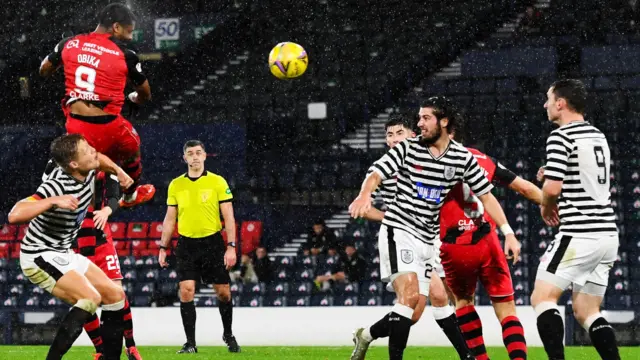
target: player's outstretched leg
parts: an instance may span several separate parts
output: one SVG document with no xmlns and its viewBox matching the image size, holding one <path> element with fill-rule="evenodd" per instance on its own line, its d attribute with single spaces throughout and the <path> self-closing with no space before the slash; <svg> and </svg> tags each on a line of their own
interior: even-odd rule
<svg viewBox="0 0 640 360">
<path fill-rule="evenodd" d="M 74 305 L 64 318 L 58 329 L 48 353 L 46 360 L 59 360 L 65 355 L 82 332 L 83 325 L 95 312 L 102 299 L 100 295 L 83 275 L 88 260 L 80 255 L 73 254 L 44 251 L 36 254 L 20 253 L 20 260 L 23 273 L 33 283 L 38 285 L 56 297 Z"/>
<path fill-rule="evenodd" d="M 458 308 L 456 311 L 459 326 L 468 347 L 472 355 L 478 360 L 489 360 L 484 342 L 482 328 L 482 323 L 473 305 L 465 303 L 462 305 L 461 301 L 458 301 Z"/>
<path fill-rule="evenodd" d="M 103 353 L 103 340 L 101 335 L 100 326 L 100 321 L 97 315 L 94 313 L 88 320 L 84 325 L 84 329 L 94 345 L 96 352 L 96 359 L 100 359 L 100 357 Z"/>
<path fill-rule="evenodd" d="M 573 308 L 576 319 L 589 334 L 592 343 L 598 352 L 601 358 L 605 360 L 619 360 L 620 357 L 614 330 L 600 312 L 600 306 L 607 287 L 588 282 L 585 286 L 581 287 L 574 284 L 573 303 Z"/>
<path fill-rule="evenodd" d="M 429 290 L 429 296 L 432 307 L 432 311 L 434 318 L 458 353 L 460 359 L 464 360 L 473 358 L 458 325 L 457 318 L 452 308 L 449 304 L 449 300 L 443 282 L 436 272 L 432 272 L 431 282 Z"/>
<path fill-rule="evenodd" d="M 101 327 L 101 333 L 103 342 L 104 356 L 104 360 L 119 360 L 122 353 L 122 348 L 124 332 L 124 319 L 125 295 L 123 289 L 116 284 L 99 268 L 94 264 L 89 262 L 88 268 L 85 275 L 101 296 L 102 300 Z"/>
<path fill-rule="evenodd" d="M 364 359 L 369 346 L 372 341 L 379 338 L 384 338 L 389 336 L 389 319 L 390 313 L 388 313 L 373 325 L 367 328 L 359 328 L 353 331 L 354 350 L 352 351 L 351 360 L 360 360 Z M 421 294 L 419 298 L 418 303 L 414 311 L 412 319 L 413 324 L 417 323 L 420 319 L 423 312 L 426 306 L 427 298 L 426 296 Z"/>
<path fill-rule="evenodd" d="M 61 360 L 82 332 L 83 325 L 92 314 L 95 314 L 97 307 L 95 300 L 83 299 L 79 299 L 75 304 L 63 320 L 54 338 L 54 340 L 47 355 L 46 360 Z"/>
<path fill-rule="evenodd" d="M 527 359 L 527 347 L 522 324 L 516 314 L 516 310 L 515 303 L 512 295 L 504 297 L 492 297 L 491 300 L 496 314 L 501 324 L 503 341 L 509 355 L 510 359 L 524 360 Z"/>
<path fill-rule="evenodd" d="M 531 298 L 531 303 L 537 315 L 537 325 L 538 331 L 546 352 L 550 360 L 557 360 L 564 359 L 564 325 L 562 317 L 557 306 L 557 302 L 565 288 L 569 285 L 568 281 L 560 287 L 549 282 L 542 280 L 536 280 Z M 547 273 L 538 270 L 537 278 Z"/>
<path fill-rule="evenodd" d="M 398 360 L 403 359 L 403 354 L 406 347 L 411 327 L 413 323 L 412 318 L 420 297 L 419 292 L 418 278 L 416 273 L 408 273 L 397 276 L 393 281 L 393 286 L 398 298 L 398 302 L 392 307 L 392 311 L 389 315 L 389 360 Z"/>
<path fill-rule="evenodd" d="M 139 185 L 139 181 L 141 176 L 142 171 L 141 156 L 138 150 L 133 157 L 124 161 L 122 165 L 124 170 L 134 181 L 133 185 L 124 190 L 124 194 L 120 204 L 121 207 L 131 207 L 150 201 L 153 197 L 156 191 L 154 186 L 150 184 L 143 185 Z"/>
<path fill-rule="evenodd" d="M 128 360 L 142 360 L 142 357 L 137 349 L 133 334 L 133 326 L 132 315 L 128 299 L 125 299 L 125 306 L 123 310 L 124 332 L 125 345 L 126 349 L 126 353 Z"/>
</svg>

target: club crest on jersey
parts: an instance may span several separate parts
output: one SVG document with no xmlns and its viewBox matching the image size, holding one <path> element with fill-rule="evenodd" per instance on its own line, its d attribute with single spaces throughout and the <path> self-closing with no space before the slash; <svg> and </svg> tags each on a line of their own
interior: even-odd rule
<svg viewBox="0 0 640 360">
<path fill-rule="evenodd" d="M 79 39 L 74 39 L 67 42 L 65 47 L 68 49 L 75 47 L 75 48 L 79 48 Z"/>
<path fill-rule="evenodd" d="M 425 200 L 432 201 L 439 204 L 442 200 L 441 197 L 443 188 L 439 187 L 434 187 L 426 186 L 422 183 L 416 183 L 417 197 Z"/>
<path fill-rule="evenodd" d="M 414 259 L 413 252 L 412 250 L 401 249 L 401 259 L 405 264 L 409 264 L 413 262 Z"/>
<path fill-rule="evenodd" d="M 446 180 L 452 180 L 455 176 L 456 171 L 455 167 L 449 166 L 445 166 L 444 169 L 444 176 Z"/>
<path fill-rule="evenodd" d="M 65 266 L 69 265 L 69 261 L 65 259 L 64 259 L 61 257 L 57 256 L 52 259 L 52 260 L 61 266 Z"/>
</svg>

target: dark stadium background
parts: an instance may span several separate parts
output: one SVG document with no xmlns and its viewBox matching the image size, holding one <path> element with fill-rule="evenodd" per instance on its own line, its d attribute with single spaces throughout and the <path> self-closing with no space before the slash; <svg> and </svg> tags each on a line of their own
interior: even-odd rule
<svg viewBox="0 0 640 360">
<path fill-rule="evenodd" d="M 127 0 L 140 19 L 133 47 L 137 48 L 152 88 L 153 101 L 138 109 L 127 105 L 124 111 L 143 138 L 144 178 L 159 189 L 151 204 L 118 213 L 113 221 L 122 230 L 118 243 L 127 290 L 134 306 L 171 306 L 176 299 L 176 285 L 170 270 L 160 271 L 156 260 L 157 223 L 164 217 L 167 184 L 186 169 L 181 159 L 182 144 L 193 137 L 204 141 L 211 153 L 206 168 L 226 177 L 234 191 L 242 254 L 251 255 L 258 243 L 268 249 L 274 270 L 273 280 L 257 287 L 239 283 L 233 288 L 236 306 L 387 305 L 394 300 L 378 286 L 375 241 L 376 225 L 348 219 L 346 206 L 354 198 L 368 166 L 384 152 L 383 123 L 392 111 L 416 115 L 420 98 L 439 94 L 451 97 L 463 110 L 469 135 L 467 142 L 494 156 L 524 178 L 532 180 L 544 157 L 544 142 L 551 128 L 542 105 L 550 82 L 563 77 L 582 78 L 591 94 L 586 118 L 608 135 L 612 153 L 612 199 L 619 223 L 621 246 L 604 305 L 607 310 L 638 309 L 640 298 L 640 6 L 621 0 L 524 0 L 376 1 L 354 0 L 171 1 Z M 9 0 L 0 9 L 0 105 L 2 128 L 0 135 L 0 223 L 4 223 L 11 204 L 35 190 L 45 164 L 49 142 L 64 131 L 64 119 L 59 104 L 64 88 L 61 73 L 46 81 L 37 76 L 38 65 L 62 37 L 95 29 L 95 12 L 110 1 Z M 0 343 L 38 343 L 51 336 L 51 328 L 23 324 L 20 312 L 66 309 L 21 278 L 17 262 L 21 229 L 7 226 L 0 235 Z M 323 219 L 340 240 L 353 243 L 369 261 L 366 277 L 355 289 L 336 285 L 324 292 L 312 285 L 314 275 L 325 273 L 336 258 L 305 259 L 298 251 L 315 219 Z M 517 304 L 528 305 L 538 258 L 554 235 L 544 224 L 536 207 L 512 193 L 496 191 L 525 250 L 522 263 L 512 268 Z M 277 80 L 268 71 L 267 54 L 280 41 L 294 41 L 305 47 L 311 60 L 308 70 L 301 78 L 288 81 Z M 180 19 L 180 39 L 157 46 L 154 40 L 155 19 Z M 616 325 L 623 344 L 639 344 L 634 323 Z M 567 341 L 574 344 L 589 340 L 580 327 L 567 320 Z M 309 120 L 308 103 L 326 103 L 327 117 Z M 197 300 L 204 306 L 215 305 L 215 297 L 204 287 Z M 480 290 L 477 303 L 487 306 L 489 298 Z M 302 292 L 300 283 L 310 283 Z"/>
</svg>

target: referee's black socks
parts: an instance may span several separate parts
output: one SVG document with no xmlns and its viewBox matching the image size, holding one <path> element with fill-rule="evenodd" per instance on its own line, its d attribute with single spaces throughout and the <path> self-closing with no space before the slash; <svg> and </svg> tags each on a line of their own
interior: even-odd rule
<svg viewBox="0 0 640 360">
<path fill-rule="evenodd" d="M 194 302 L 190 300 L 190 302 L 180 302 L 180 308 L 183 325 L 188 345 L 196 346 L 195 334 L 196 322 L 196 308 Z"/>
<path fill-rule="evenodd" d="M 224 336 L 232 335 L 232 327 L 233 307 L 233 303 L 231 299 L 228 300 L 230 301 L 224 302 L 220 300 L 218 305 L 224 330 L 223 331 Z"/>
<path fill-rule="evenodd" d="M 402 304 L 397 304 L 393 306 L 392 311 L 389 315 L 389 360 L 399 360 L 403 358 L 403 354 L 406 347 L 410 331 L 414 309 Z"/>
<path fill-rule="evenodd" d="M 46 360 L 60 360 L 67 352 L 82 332 L 84 323 L 96 312 L 97 305 L 89 300 L 84 299 L 78 301 L 65 316 L 59 327 L 48 353 Z"/>
</svg>

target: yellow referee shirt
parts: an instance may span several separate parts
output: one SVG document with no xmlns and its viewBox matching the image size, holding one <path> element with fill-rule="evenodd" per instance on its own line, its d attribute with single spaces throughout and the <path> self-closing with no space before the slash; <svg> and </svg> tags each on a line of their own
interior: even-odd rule
<svg viewBox="0 0 640 360">
<path fill-rule="evenodd" d="M 220 210 L 219 203 L 230 202 L 233 198 L 232 193 L 225 179 L 217 174 L 206 171 L 199 178 L 195 179 L 189 178 L 187 173 L 172 180 L 169 186 L 168 191 L 167 206 L 178 206 L 178 231 L 180 235 L 191 238 L 203 238 L 214 234 L 222 230 Z"/>
</svg>

